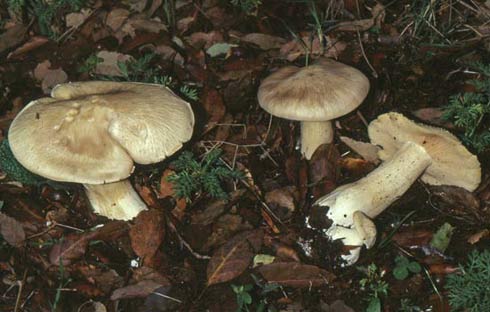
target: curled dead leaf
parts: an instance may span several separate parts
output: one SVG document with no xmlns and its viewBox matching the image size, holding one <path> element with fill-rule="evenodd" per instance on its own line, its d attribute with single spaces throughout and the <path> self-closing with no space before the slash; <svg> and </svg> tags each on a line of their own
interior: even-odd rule
<svg viewBox="0 0 490 312">
<path fill-rule="evenodd" d="M 249 231 L 238 234 L 217 250 L 213 255 L 208 264 L 207 269 L 208 285 L 226 282 L 235 278 L 244 272 L 251 263 L 254 256 L 260 249 L 262 245 L 264 233 L 262 229 Z"/>
<path fill-rule="evenodd" d="M 265 265 L 258 268 L 258 269 L 262 276 L 270 283 L 276 283 L 285 286 L 300 288 L 317 287 L 331 283 L 335 279 L 335 275 L 325 270 L 313 265 L 307 265 L 295 262 L 281 262 Z"/>
</svg>

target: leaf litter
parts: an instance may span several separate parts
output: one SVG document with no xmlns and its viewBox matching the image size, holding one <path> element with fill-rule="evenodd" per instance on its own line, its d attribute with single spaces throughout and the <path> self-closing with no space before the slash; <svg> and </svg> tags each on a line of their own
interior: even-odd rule
<svg viewBox="0 0 490 312">
<path fill-rule="evenodd" d="M 8 175 L 0 180 L 0 271 L 5 278 L 1 284 L 3 311 L 32 311 L 35 306 L 50 310 L 54 301 L 58 311 L 83 311 L 89 307 L 96 311 L 153 311 L 196 311 L 220 306 L 223 311 L 234 311 L 238 298 L 231 285 L 249 285 L 252 311 L 266 302 L 269 309 L 316 311 L 363 311 L 370 296 L 360 287 L 361 269 L 342 267 L 337 255 L 343 250 L 304 223 L 314 199 L 367 174 L 376 167 L 378 148 L 369 144 L 363 118 L 369 121 L 384 112 L 396 110 L 461 135 L 461 128 L 442 116 L 449 96 L 470 90 L 468 80 L 482 78 L 467 65 L 488 60 L 488 5 L 474 2 L 436 4 L 437 11 L 403 2 L 384 5 L 366 1 L 313 1 L 309 2 L 257 1 L 129 1 L 116 4 L 103 0 L 72 7 L 68 2 L 50 16 L 49 2 L 39 8 L 51 24 L 43 24 L 43 15 L 34 16 L 30 7 L 0 9 L 0 89 L 4 98 L 0 102 L 1 140 L 7 137 L 8 125 L 25 103 L 48 94 L 57 83 L 98 78 L 123 80 L 143 73 L 122 73 L 128 62 L 136 62 L 149 53 L 157 54 L 141 71 L 152 72 L 151 82 L 166 83 L 182 97 L 191 89 L 196 91 L 193 103 L 198 123 L 193 140 L 184 147 L 199 156 L 216 147 L 223 150 L 221 161 L 244 172 L 244 179 L 223 181 L 228 199 L 213 199 L 203 191 L 187 200 L 177 196 L 167 177 L 173 173 L 167 163 L 137 167 L 132 183 L 151 208 L 130 222 L 110 221 L 93 214 L 79 187 L 55 183 L 42 187 L 17 184 Z M 471 250 L 488 245 L 490 194 L 488 150 L 479 155 L 484 171 L 482 186 L 474 193 L 448 186 L 427 187 L 416 184 L 375 221 L 381 243 L 369 251 L 363 250 L 358 267 L 366 267 L 371 263 L 392 270 L 395 258 L 401 254 L 423 265 L 428 274 L 416 273 L 399 282 L 388 279 L 390 290 L 382 302 L 385 311 L 395 311 L 402 307 L 448 309 L 440 278 L 455 271 Z M 268 74 L 286 65 L 303 66 L 321 57 L 329 57 L 358 68 L 370 77 L 372 91 L 358 111 L 337 120 L 335 144 L 321 146 L 310 161 L 303 160 L 297 149 L 299 125 L 271 117 L 257 106 L 257 87 Z M 451 235 L 437 232 L 446 222 L 452 226 Z M 448 33 L 443 23 L 459 29 Z"/>
</svg>

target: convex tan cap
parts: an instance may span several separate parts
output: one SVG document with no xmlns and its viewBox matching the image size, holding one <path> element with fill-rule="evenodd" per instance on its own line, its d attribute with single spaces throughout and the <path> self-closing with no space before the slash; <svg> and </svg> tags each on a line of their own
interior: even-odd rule
<svg viewBox="0 0 490 312">
<path fill-rule="evenodd" d="M 261 107 L 272 115 L 292 120 L 301 121 L 301 152 L 309 160 L 319 145 L 333 142 L 333 131 L 331 120 L 350 112 L 360 105 L 368 93 L 369 89 L 369 80 L 357 69 L 329 59 L 323 59 L 315 64 L 301 68 L 294 66 L 284 67 L 263 80 L 258 91 L 258 101 Z"/>
<path fill-rule="evenodd" d="M 446 130 L 416 123 L 399 114 L 394 112 L 381 115 L 370 123 L 368 131 L 371 142 L 382 147 L 378 154 L 382 160 L 388 160 L 407 141 L 413 142 L 423 147 L 432 159 L 432 162 L 427 168 L 421 177 L 423 182 L 433 185 L 452 185 L 461 187 L 471 191 L 475 190 L 481 182 L 481 171 L 480 164 L 476 156 L 469 152 L 457 138 Z"/>
<path fill-rule="evenodd" d="M 349 113 L 360 105 L 368 93 L 369 89 L 369 81 L 363 73 L 353 67 L 328 59 L 324 59 L 314 64 L 303 68 L 292 66 L 285 67 L 272 74 L 262 82 L 258 92 L 258 100 L 261 107 L 272 115 L 292 120 L 305 121 L 322 121 L 331 120 Z"/>
<path fill-rule="evenodd" d="M 133 162 L 147 164 L 158 162 L 177 151 L 192 135 L 194 123 L 194 116 L 189 104 L 178 97 L 166 87 L 160 85 L 120 82 L 92 81 L 65 84 L 59 85 L 53 89 L 50 98 L 42 98 L 31 102 L 20 112 L 11 125 L 8 137 L 13 153 L 17 160 L 30 171 L 53 180 L 60 181 L 93 184 L 100 184 L 122 180 L 130 176 L 134 166 Z"/>
</svg>

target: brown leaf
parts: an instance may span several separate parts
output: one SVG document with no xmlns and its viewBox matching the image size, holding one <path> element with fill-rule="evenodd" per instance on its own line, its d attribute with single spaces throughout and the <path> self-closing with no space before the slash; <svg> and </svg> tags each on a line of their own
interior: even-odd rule
<svg viewBox="0 0 490 312">
<path fill-rule="evenodd" d="M 296 209 L 295 203 L 296 187 L 292 186 L 285 186 L 287 187 L 280 188 L 270 191 L 265 194 L 265 201 L 281 219 L 285 219 L 289 218 Z"/>
<path fill-rule="evenodd" d="M 222 42 L 224 41 L 224 37 L 222 33 L 217 31 L 212 31 L 208 33 L 202 32 L 196 32 L 190 35 L 186 40 L 190 45 L 196 49 L 207 49 L 216 43 Z"/>
<path fill-rule="evenodd" d="M 426 107 L 428 108 L 423 108 L 412 112 L 413 115 L 419 119 L 428 123 L 442 127 L 449 128 L 454 128 L 454 125 L 450 122 L 442 118 L 443 113 L 444 111 L 442 108 L 438 107 Z"/>
<path fill-rule="evenodd" d="M 217 123 L 224 117 L 226 110 L 221 94 L 215 89 L 206 87 L 203 91 L 202 95 L 201 100 L 203 104 L 202 104 L 208 115 L 209 119 L 208 124 L 212 125 Z"/>
<path fill-rule="evenodd" d="M 103 50 L 97 53 L 98 58 L 102 59 L 102 61 L 98 63 L 95 70 L 95 74 L 113 76 L 124 76 L 118 66 L 118 62 L 126 63 L 133 58 L 129 55 L 121 54 L 116 52 L 112 52 Z"/>
<path fill-rule="evenodd" d="M 89 9 L 82 9 L 80 12 L 67 14 L 65 18 L 66 26 L 67 27 L 78 27 L 82 25 L 89 16 L 90 18 L 92 11 Z"/>
<path fill-rule="evenodd" d="M 229 240 L 229 238 L 239 232 L 252 229 L 252 226 L 247 222 L 243 220 L 242 216 L 235 214 L 225 214 L 218 218 L 213 225 L 213 231 L 202 248 L 202 251 L 206 252 L 215 246 L 218 246 Z"/>
<path fill-rule="evenodd" d="M 366 175 L 370 172 L 376 167 L 373 163 L 363 159 L 358 158 L 346 157 L 339 160 L 339 165 L 342 169 L 346 170 L 349 174 L 355 177 L 362 177 Z"/>
<path fill-rule="evenodd" d="M 342 136 L 339 139 L 355 152 L 365 159 L 367 161 L 372 162 L 375 164 L 380 163 L 378 155 L 379 147 L 370 143 L 354 140 L 348 137 Z"/>
<path fill-rule="evenodd" d="M 163 173 L 162 174 L 160 181 L 160 187 L 157 193 L 157 198 L 161 199 L 169 196 L 174 197 L 175 193 L 173 189 L 173 184 L 167 180 L 167 178 L 175 173 L 176 172 L 170 169 L 165 169 Z"/>
<path fill-rule="evenodd" d="M 25 35 L 27 31 L 27 27 L 21 24 L 17 24 L 7 29 L 4 33 L 0 34 L 0 53 L 2 53 L 6 50 L 14 47 L 21 43 L 24 39 Z"/>
<path fill-rule="evenodd" d="M 48 42 L 49 42 L 49 39 L 45 37 L 39 36 L 35 36 L 33 37 L 32 37 L 25 43 L 12 52 L 7 56 L 7 59 L 14 59 L 19 58 L 23 55 L 43 45 Z"/>
<path fill-rule="evenodd" d="M 52 88 L 58 84 L 66 82 L 68 78 L 67 74 L 60 68 L 56 69 L 51 69 L 51 63 L 48 59 L 43 62 L 38 64 L 34 70 L 34 76 L 37 80 L 41 81 L 41 85 L 44 93 L 49 94 Z"/>
<path fill-rule="evenodd" d="M 391 239 L 396 243 L 402 247 L 409 249 L 417 248 L 421 248 L 429 245 L 431 238 L 432 240 L 433 233 L 432 231 L 421 229 L 409 229 L 395 233 Z"/>
<path fill-rule="evenodd" d="M 154 210 L 147 210 L 142 212 L 136 217 L 134 225 L 130 229 L 129 234 L 131 241 L 131 245 L 135 253 L 141 258 L 142 258 L 145 265 L 151 266 L 153 258 L 162 243 L 165 236 L 165 229 L 164 216 L 160 211 Z"/>
<path fill-rule="evenodd" d="M 470 192 L 463 188 L 454 186 L 440 185 L 442 186 L 431 186 L 430 190 L 436 200 L 441 204 L 441 208 L 450 210 L 451 213 L 462 216 L 468 215 L 472 215 L 475 219 L 481 221 L 485 219 L 485 216 L 482 212 L 480 208 L 480 202 L 478 198 L 474 193 Z"/>
<path fill-rule="evenodd" d="M 490 231 L 487 229 L 483 230 L 482 230 L 470 236 L 467 240 L 467 242 L 473 245 L 474 244 L 478 242 L 484 237 L 489 237 Z"/>
<path fill-rule="evenodd" d="M 259 251 L 262 244 L 264 233 L 260 228 L 259 230 L 249 231 L 239 234 L 233 238 L 215 252 L 208 264 L 207 270 L 208 284 L 209 285 L 226 282 L 235 278 L 244 272 L 251 262 L 255 254 Z"/>
<path fill-rule="evenodd" d="M 151 294 L 156 289 L 163 286 L 159 283 L 152 280 L 145 280 L 135 284 L 120 288 L 115 290 L 110 297 L 113 301 L 122 299 L 139 298 L 144 298 Z"/>
<path fill-rule="evenodd" d="M 259 271 L 266 280 L 270 283 L 277 283 L 281 285 L 299 288 L 315 287 L 325 285 L 333 281 L 335 277 L 333 274 L 314 265 L 307 265 L 294 262 L 282 262 L 278 263 L 274 263 L 262 266 L 258 268 Z"/>
<path fill-rule="evenodd" d="M 26 236 L 22 226 L 18 221 L 0 212 L 0 233 L 4 240 L 12 246 L 17 247 L 21 246 L 24 241 Z"/>
<path fill-rule="evenodd" d="M 310 183 L 316 184 L 312 191 L 313 196 L 317 198 L 332 191 L 335 187 L 340 174 L 338 163 L 340 155 L 335 144 L 324 144 L 317 148 L 309 162 L 309 171 Z"/>
<path fill-rule="evenodd" d="M 257 46 L 263 50 L 280 49 L 282 45 L 286 43 L 286 40 L 283 38 L 275 36 L 259 33 L 250 33 L 240 38 L 241 41 L 257 45 Z"/>
<path fill-rule="evenodd" d="M 127 225 L 121 221 L 112 221 L 92 232 L 70 234 L 61 239 L 58 243 L 53 246 L 50 252 L 49 259 L 50 257 L 50 263 L 54 265 L 59 265 L 61 260 L 62 265 L 68 265 L 81 257 L 85 254 L 88 244 L 91 240 L 98 239 L 108 241 L 112 241 L 124 234 L 127 230 Z"/>
<path fill-rule="evenodd" d="M 322 52 L 322 45 L 319 41 L 317 35 L 313 40 L 310 47 L 310 39 L 309 34 L 304 34 L 300 37 L 304 42 L 308 43 L 311 53 L 311 57 L 317 57 L 322 56 L 337 59 L 340 55 L 346 48 L 347 44 L 331 36 L 326 40 L 328 46 L 323 49 L 323 55 Z M 298 58 L 305 55 L 307 51 L 305 51 L 304 47 L 300 44 L 298 40 L 294 39 L 293 40 L 283 45 L 280 50 L 280 56 L 292 62 Z"/>
<path fill-rule="evenodd" d="M 52 265 L 60 265 L 60 263 L 65 266 L 70 264 L 84 255 L 89 242 L 92 239 L 96 236 L 96 232 L 87 232 L 89 233 L 75 234 L 70 234 L 64 237 L 56 244 L 52 248 L 50 252 L 49 258 Z"/>
<path fill-rule="evenodd" d="M 120 8 L 115 8 L 109 12 L 106 19 L 106 23 L 113 31 L 117 31 L 124 23 L 128 18 L 130 13 L 128 10 Z"/>
</svg>

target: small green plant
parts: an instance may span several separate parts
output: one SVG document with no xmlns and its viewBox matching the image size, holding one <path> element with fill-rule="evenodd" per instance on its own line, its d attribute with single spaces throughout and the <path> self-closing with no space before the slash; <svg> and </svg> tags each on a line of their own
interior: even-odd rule
<svg viewBox="0 0 490 312">
<path fill-rule="evenodd" d="M 472 68 L 481 73 L 484 78 L 480 80 L 471 80 L 470 83 L 474 85 L 477 91 L 457 94 L 450 97 L 449 102 L 444 108 L 443 118 L 451 121 L 457 126 L 465 130 L 462 138 L 465 143 L 473 147 L 477 152 L 481 152 L 490 146 L 490 129 L 486 126 L 484 121 L 490 117 L 490 65 L 484 64 L 480 62 L 469 64 Z"/>
<path fill-rule="evenodd" d="M 102 62 L 104 60 L 101 58 L 96 56 L 96 54 L 91 54 L 84 62 L 81 66 L 78 67 L 78 72 L 81 73 L 85 73 L 92 74 L 95 70 L 98 64 Z"/>
<path fill-rule="evenodd" d="M 452 235 L 453 235 L 454 227 L 450 224 L 446 222 L 442 225 L 439 228 L 433 236 L 430 242 L 430 246 L 434 247 L 435 248 L 441 252 L 445 252 L 445 251 L 449 245 Z"/>
<path fill-rule="evenodd" d="M 270 305 L 266 297 L 267 294 L 277 291 L 280 287 L 278 284 L 272 283 L 263 283 L 259 278 L 252 274 L 252 278 L 254 279 L 257 290 L 256 295 L 256 306 L 253 311 L 258 312 L 271 312 L 277 310 L 271 305 Z M 232 285 L 231 286 L 233 290 L 236 295 L 237 305 L 238 305 L 237 312 L 249 312 L 254 298 L 251 292 L 254 290 L 254 285 L 250 284 L 242 285 Z"/>
<path fill-rule="evenodd" d="M 262 1 L 260 0 L 230 0 L 231 4 L 235 6 L 240 8 L 241 10 L 247 14 L 252 14 L 256 13 L 259 7 L 262 3 Z"/>
<path fill-rule="evenodd" d="M 0 169 L 9 177 L 14 180 L 22 183 L 28 185 L 38 185 L 46 180 L 39 176 L 35 175 L 22 166 L 15 158 L 10 148 L 8 140 L 4 139 L 0 144 Z"/>
<path fill-rule="evenodd" d="M 253 284 L 239 285 L 233 285 L 232 283 L 231 287 L 236 295 L 237 306 L 238 304 L 237 312 L 244 311 L 250 311 L 249 309 L 249 305 L 251 305 L 253 300 L 251 295 L 250 292 L 253 288 Z"/>
<path fill-rule="evenodd" d="M 475 251 L 469 254 L 467 263 L 459 266 L 460 272 L 448 275 L 445 288 L 448 292 L 449 303 L 455 311 L 466 311 L 473 312 L 490 311 L 490 250 L 485 250 L 481 252 Z"/>
<path fill-rule="evenodd" d="M 368 307 L 366 308 L 366 312 L 381 312 L 381 296 L 386 296 L 388 291 L 389 286 L 387 282 L 382 279 L 386 271 L 379 270 L 376 264 L 372 263 L 366 268 L 360 268 L 366 276 L 365 278 L 361 279 L 359 283 L 362 290 L 367 292 L 368 296 L 366 300 L 368 303 Z"/>
<path fill-rule="evenodd" d="M 407 278 L 410 273 L 418 273 L 421 271 L 421 267 L 419 263 L 415 261 L 410 261 L 407 257 L 400 255 L 395 258 L 395 266 L 392 272 L 393 272 L 394 277 L 399 280 L 403 280 Z"/>
<path fill-rule="evenodd" d="M 86 1 L 84 0 L 55 0 L 51 1 L 45 0 L 34 0 L 30 1 L 22 0 L 7 0 L 7 5 L 10 11 L 14 13 L 17 16 L 22 16 L 23 12 L 27 12 L 28 15 L 36 18 L 41 34 L 49 37 L 54 38 L 58 35 L 56 30 L 53 27 L 53 19 L 63 8 L 72 11 L 78 11 L 82 8 Z"/>
<path fill-rule="evenodd" d="M 224 179 L 231 178 L 242 178 L 242 173 L 235 170 L 231 170 L 220 161 L 221 149 L 212 149 L 209 153 L 205 154 L 201 161 L 198 161 L 191 152 L 185 151 L 172 164 L 177 172 L 166 179 L 173 184 L 176 196 L 190 200 L 195 193 L 202 192 L 206 192 L 212 197 L 223 199 L 228 197 L 227 193 L 222 189 L 221 183 Z"/>
<path fill-rule="evenodd" d="M 56 312 L 57 311 L 57 307 L 61 300 L 61 296 L 63 288 L 64 288 L 73 280 L 69 279 L 71 278 L 65 279 L 65 273 L 64 266 L 60 257 L 59 270 L 59 283 L 55 296 L 54 301 L 51 305 L 51 310 L 52 312 Z"/>
</svg>

